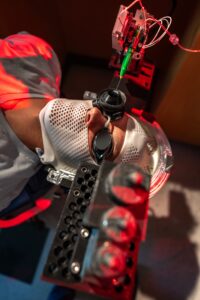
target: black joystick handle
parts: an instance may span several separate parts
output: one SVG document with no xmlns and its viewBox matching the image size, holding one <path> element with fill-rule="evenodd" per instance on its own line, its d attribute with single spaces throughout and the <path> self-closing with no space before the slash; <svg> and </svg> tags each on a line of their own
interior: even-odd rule
<svg viewBox="0 0 200 300">
<path fill-rule="evenodd" d="M 104 90 L 97 95 L 96 99 L 93 100 L 93 106 L 99 108 L 101 111 L 105 116 L 109 116 L 112 120 L 117 120 L 123 117 L 123 116 L 125 109 L 126 97 L 124 93 L 122 91 L 109 88 L 111 89 L 108 89 Z"/>
<path fill-rule="evenodd" d="M 125 206 L 130 206 L 143 204 L 147 197 L 148 197 L 150 185 L 150 176 L 143 171 L 139 166 L 127 164 L 119 164 L 112 169 L 108 176 L 105 187 L 106 187 L 106 191 L 109 195 L 113 201 Z"/>
</svg>

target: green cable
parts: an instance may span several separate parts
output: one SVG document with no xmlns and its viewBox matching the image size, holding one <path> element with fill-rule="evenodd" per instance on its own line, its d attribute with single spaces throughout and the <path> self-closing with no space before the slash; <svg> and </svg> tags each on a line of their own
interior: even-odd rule
<svg viewBox="0 0 200 300">
<path fill-rule="evenodd" d="M 122 65 L 120 71 L 120 76 L 119 74 L 120 79 L 124 76 L 127 70 L 131 60 L 133 50 L 132 47 L 129 47 L 129 48 L 123 60 Z"/>
<path fill-rule="evenodd" d="M 119 74 L 120 79 L 122 79 L 126 72 L 131 61 L 132 55 L 135 49 L 134 44 L 133 45 L 134 40 L 133 39 L 132 45 L 129 47 L 127 52 L 123 60 L 122 65 L 120 71 L 120 76 Z M 134 39 L 138 38 L 139 34 L 140 34 L 140 30 L 136 30 Z"/>
</svg>

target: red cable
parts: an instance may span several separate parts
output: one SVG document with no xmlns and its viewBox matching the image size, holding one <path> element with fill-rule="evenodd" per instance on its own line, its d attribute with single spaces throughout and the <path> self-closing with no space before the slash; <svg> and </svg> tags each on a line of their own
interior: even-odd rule
<svg viewBox="0 0 200 300">
<path fill-rule="evenodd" d="M 19 225 L 23 223 L 29 219 L 40 213 L 50 207 L 51 203 L 51 200 L 44 198 L 40 198 L 35 201 L 35 206 L 32 208 L 24 212 L 13 218 L 6 220 L 0 219 L 0 228 L 8 228 L 13 227 Z"/>
</svg>

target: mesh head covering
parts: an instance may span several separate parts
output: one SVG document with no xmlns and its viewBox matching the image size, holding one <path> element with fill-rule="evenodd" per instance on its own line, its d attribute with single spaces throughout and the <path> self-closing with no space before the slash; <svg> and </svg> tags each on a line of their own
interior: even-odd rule
<svg viewBox="0 0 200 300">
<path fill-rule="evenodd" d="M 85 123 L 85 118 L 88 110 L 92 108 L 92 101 L 73 100 L 63 99 L 54 99 L 45 106 L 41 111 L 39 116 L 41 125 L 44 148 L 44 152 L 40 157 L 43 164 L 51 164 L 57 170 L 63 170 L 75 174 L 79 163 L 82 162 L 95 163 L 90 154 L 88 142 L 88 129 Z M 127 114 L 128 119 L 124 142 L 121 150 L 115 162 L 129 163 L 136 164 L 142 168 L 145 172 L 151 176 L 150 198 L 163 186 L 169 175 L 167 168 L 167 161 L 168 157 L 172 157 L 171 148 L 165 135 L 157 122 L 150 123 L 141 117 L 135 116 L 134 117 Z"/>
<path fill-rule="evenodd" d="M 12 109 L 21 100 L 27 98 L 41 98 L 49 100 L 59 97 L 60 92 L 59 87 L 60 87 L 61 71 L 60 65 L 56 54 L 50 45 L 42 39 L 26 32 L 22 32 L 9 36 L 4 39 L 0 39 L 0 107 L 4 109 Z"/>
<path fill-rule="evenodd" d="M 92 108 L 92 101 L 85 101 L 62 99 L 54 99 L 45 106 L 41 111 L 39 116 L 42 130 L 42 135 L 44 147 L 44 153 L 40 157 L 43 164 L 51 164 L 56 170 L 64 170 L 70 172 L 75 173 L 79 163 L 82 162 L 95 163 L 90 154 L 88 143 L 88 130 L 85 121 L 87 111 Z"/>
</svg>

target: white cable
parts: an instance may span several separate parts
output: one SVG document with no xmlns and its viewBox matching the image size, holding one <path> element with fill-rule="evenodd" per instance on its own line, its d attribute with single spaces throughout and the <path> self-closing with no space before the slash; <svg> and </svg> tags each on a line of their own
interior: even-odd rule
<svg viewBox="0 0 200 300">
<path fill-rule="evenodd" d="M 141 0 L 139 0 L 139 3 L 141 7 L 143 13 L 144 19 L 144 30 L 145 36 L 147 31 L 146 22 L 146 12 Z"/>
<path fill-rule="evenodd" d="M 149 44 L 155 41 L 162 27 L 160 25 L 155 35 L 152 40 Z M 163 23 L 162 19 L 161 21 L 160 21 L 162 25 Z M 153 24 L 158 24 L 156 23 L 155 23 Z M 152 27 L 151 25 L 150 28 Z"/>
<path fill-rule="evenodd" d="M 164 22 L 165 21 L 167 23 L 167 27 L 165 27 L 165 29 L 163 33 L 160 37 L 158 37 L 157 41 L 154 41 L 154 44 L 158 42 L 168 33 L 168 29 L 170 28 L 172 22 L 172 18 L 167 16 L 168 17 L 165 17 L 162 18 Z M 160 27 L 163 28 L 163 24 L 161 23 Z M 167 18 L 168 18 L 170 19 L 168 20 Z"/>
<path fill-rule="evenodd" d="M 132 2 L 129 6 L 125 7 L 125 9 L 121 11 L 120 15 L 121 14 L 123 13 L 123 12 L 128 10 L 134 5 L 138 2 L 140 2 L 140 0 L 136 0 Z"/>
<path fill-rule="evenodd" d="M 128 10 L 137 3 L 139 2 L 139 4 L 143 12 L 144 18 L 144 29 L 145 35 L 146 35 L 144 44 L 142 48 L 144 49 L 149 48 L 153 46 L 162 40 L 165 35 L 168 34 L 170 38 L 169 37 L 170 42 L 174 45 L 176 45 L 181 49 L 188 52 L 200 52 L 200 49 L 191 49 L 183 47 L 179 42 L 179 38 L 174 34 L 171 34 L 168 30 L 171 25 L 172 21 L 172 19 L 170 16 L 166 16 L 159 19 L 158 20 L 153 18 L 146 18 L 146 11 L 142 3 L 142 0 L 134 0 L 131 4 L 123 9 L 120 14 Z M 159 25 L 159 27 L 156 33 L 151 41 L 147 45 L 146 42 L 148 38 L 148 34 L 146 34 L 146 30 L 148 21 L 153 21 L 153 22 L 149 27 L 150 30 L 154 25 Z M 159 33 L 162 28 L 164 31 L 158 38 L 158 35 Z M 162 22 L 166 22 L 167 26 L 165 27 Z"/>
<path fill-rule="evenodd" d="M 155 21 L 148 27 L 151 28 L 156 25 L 160 25 L 157 32 L 156 33 L 150 43 L 144 45 L 143 48 L 145 49 L 153 46 L 162 40 L 164 36 L 168 33 L 168 30 L 171 25 L 172 21 L 172 18 L 170 16 L 166 16 L 159 19 L 159 20 L 151 18 L 147 18 L 146 21 Z M 158 37 L 157 37 L 161 29 L 163 29 L 163 27 L 165 28 L 163 33 Z M 166 28 L 163 24 L 163 22 L 166 22 L 167 24 Z"/>
<path fill-rule="evenodd" d="M 160 25 L 157 32 L 156 33 L 154 37 L 148 45 L 145 45 L 145 48 L 148 48 L 153 46 L 159 42 L 166 34 L 167 33 L 167 29 L 168 29 L 170 25 L 166 19 L 163 18 L 158 21 L 160 21 L 159 23 Z M 164 30 L 163 34 L 162 34 L 157 38 L 158 35 L 160 31 L 163 27 L 163 21 L 166 21 L 167 25 L 168 23 L 166 30 Z"/>
</svg>

